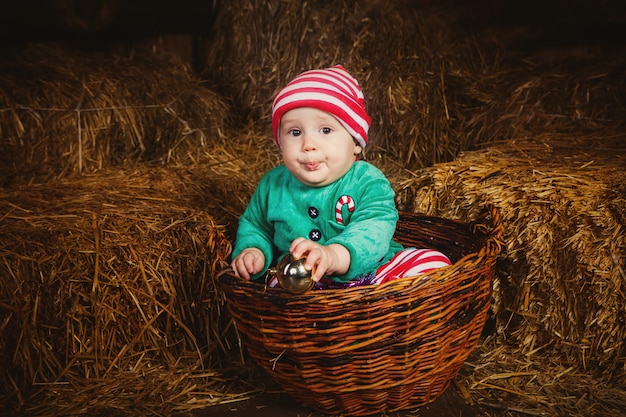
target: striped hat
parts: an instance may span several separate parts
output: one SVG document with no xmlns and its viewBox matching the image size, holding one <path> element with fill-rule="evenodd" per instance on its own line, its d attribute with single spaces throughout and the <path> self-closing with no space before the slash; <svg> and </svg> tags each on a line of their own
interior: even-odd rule
<svg viewBox="0 0 626 417">
<path fill-rule="evenodd" d="M 335 117 L 358 142 L 364 149 L 368 142 L 368 131 L 371 120 L 366 111 L 365 106 L 364 96 L 358 82 L 340 65 L 329 68 L 307 71 L 297 76 L 278 93 L 273 103 L 272 110 L 272 129 L 276 143 L 280 147 L 279 129 L 281 118 L 289 110 L 302 107 L 312 107 L 329 113 Z"/>
</svg>

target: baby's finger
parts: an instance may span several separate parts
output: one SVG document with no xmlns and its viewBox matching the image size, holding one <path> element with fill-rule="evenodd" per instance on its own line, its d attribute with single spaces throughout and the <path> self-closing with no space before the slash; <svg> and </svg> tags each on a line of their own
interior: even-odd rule
<svg viewBox="0 0 626 417">
<path fill-rule="evenodd" d="M 325 273 L 325 268 L 321 268 L 319 263 L 318 263 L 313 266 L 312 271 L 312 278 L 315 282 L 319 282 L 324 275 Z"/>
<path fill-rule="evenodd" d="M 306 255 L 310 251 L 311 242 L 303 238 L 297 238 L 291 243 L 290 251 L 294 258 L 297 259 L 301 258 Z"/>
<path fill-rule="evenodd" d="M 306 260 L 304 265 L 307 270 L 312 271 L 314 267 L 318 266 L 319 263 L 322 258 L 321 256 L 321 252 L 318 250 L 314 248 L 314 249 L 309 251 L 306 256 Z"/>
<path fill-rule="evenodd" d="M 239 262 L 237 266 L 237 269 L 239 272 L 240 277 L 245 279 L 248 280 L 250 279 L 250 275 L 249 268 L 245 259 L 245 257 L 243 257 L 243 258 L 239 260 Z"/>
</svg>

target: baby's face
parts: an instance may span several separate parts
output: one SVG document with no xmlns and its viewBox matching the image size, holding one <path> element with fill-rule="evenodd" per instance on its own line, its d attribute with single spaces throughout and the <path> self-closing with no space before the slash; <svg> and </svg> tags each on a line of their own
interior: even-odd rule
<svg viewBox="0 0 626 417">
<path fill-rule="evenodd" d="M 279 132 L 283 160 L 287 169 L 303 184 L 313 187 L 319 187 L 327 185 L 342 177 L 352 166 L 362 149 L 354 140 L 350 134 L 337 119 L 327 112 L 315 108 L 303 107 L 287 111 L 282 117 Z"/>
</svg>

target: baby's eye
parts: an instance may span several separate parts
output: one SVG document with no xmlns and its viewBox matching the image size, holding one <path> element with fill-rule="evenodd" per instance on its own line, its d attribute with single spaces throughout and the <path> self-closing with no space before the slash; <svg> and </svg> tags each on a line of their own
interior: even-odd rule
<svg viewBox="0 0 626 417">
<path fill-rule="evenodd" d="M 300 129 L 297 129 L 293 128 L 295 129 L 290 129 L 288 133 L 289 133 L 289 135 L 296 137 L 301 135 L 302 133 Z"/>
<path fill-rule="evenodd" d="M 327 135 L 331 133 L 332 131 L 333 130 L 329 127 L 324 127 L 321 129 L 321 133 L 325 135 Z"/>
</svg>

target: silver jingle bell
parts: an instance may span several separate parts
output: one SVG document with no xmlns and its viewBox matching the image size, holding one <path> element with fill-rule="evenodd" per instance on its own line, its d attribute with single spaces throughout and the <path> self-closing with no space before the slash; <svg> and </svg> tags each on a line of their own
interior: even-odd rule
<svg viewBox="0 0 626 417">
<path fill-rule="evenodd" d="M 305 268 L 306 257 L 295 259 L 290 253 L 280 260 L 276 267 L 275 273 L 281 287 L 287 291 L 294 294 L 302 294 L 310 290 L 314 286 L 314 281 L 312 278 L 313 271 L 310 271 Z"/>
</svg>

